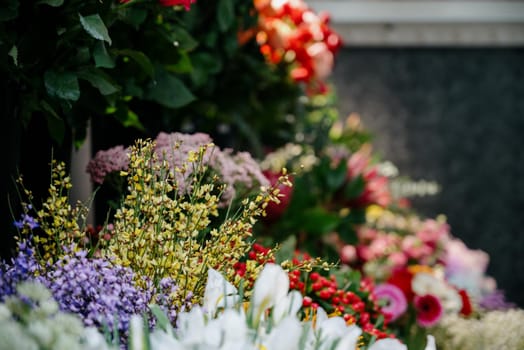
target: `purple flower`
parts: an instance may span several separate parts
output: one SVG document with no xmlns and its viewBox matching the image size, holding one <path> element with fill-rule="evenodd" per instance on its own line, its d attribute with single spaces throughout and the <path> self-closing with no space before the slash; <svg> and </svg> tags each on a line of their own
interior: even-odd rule
<svg viewBox="0 0 524 350">
<path fill-rule="evenodd" d="M 16 257 L 12 258 L 10 264 L 4 261 L 0 263 L 0 301 L 4 301 L 6 296 L 12 295 L 16 293 L 16 287 L 20 282 L 34 278 L 35 272 L 40 268 L 34 256 L 33 250 L 27 242 L 28 241 L 20 241 L 18 244 L 18 253 Z"/>
<path fill-rule="evenodd" d="M 39 227 L 39 226 L 38 222 L 34 218 L 27 214 L 22 214 L 21 218 L 22 219 L 18 221 L 14 221 L 14 226 L 19 229 L 23 229 L 25 225 L 26 226 L 27 226 L 32 230 Z"/>
<path fill-rule="evenodd" d="M 110 330 L 117 329 L 121 335 L 126 335 L 130 319 L 133 314 L 142 314 L 148 312 L 148 304 L 152 297 L 152 290 L 142 289 L 135 285 L 134 274 L 131 269 L 116 265 L 103 258 L 88 258 L 86 251 L 79 251 L 66 256 L 49 267 L 37 279 L 48 287 L 62 310 L 78 314 L 87 326 L 95 326 L 101 329 L 107 326 Z"/>
<path fill-rule="evenodd" d="M 507 301 L 503 290 L 496 290 L 484 296 L 483 296 L 479 303 L 480 307 L 487 310 L 505 310 L 509 309 L 516 308 L 516 304 Z"/>
<path fill-rule="evenodd" d="M 396 286 L 392 284 L 387 283 L 383 283 L 376 286 L 374 290 L 374 294 L 376 298 L 380 301 L 385 302 L 385 304 L 381 309 L 383 313 L 389 317 L 389 321 L 394 321 L 406 312 L 408 304 L 405 296 L 401 289 Z"/>
</svg>

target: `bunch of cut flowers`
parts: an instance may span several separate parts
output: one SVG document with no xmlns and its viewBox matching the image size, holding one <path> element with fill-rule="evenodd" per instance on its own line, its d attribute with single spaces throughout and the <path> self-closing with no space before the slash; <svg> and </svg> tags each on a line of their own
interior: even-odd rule
<svg viewBox="0 0 524 350">
<path fill-rule="evenodd" d="M 214 146 L 210 143 L 194 145 L 184 153 L 176 153 L 184 142 L 178 134 L 177 142 L 164 144 L 161 153 L 158 144 L 152 140 L 138 140 L 126 151 L 127 165 L 119 174 L 126 184 L 126 189 L 114 214 L 95 236 L 87 224 L 88 203 L 69 203 L 69 195 L 72 185 L 63 163 L 53 161 L 48 196 L 43 203 L 36 203 L 31 192 L 19 178 L 20 191 L 24 198 L 21 219 L 14 223 L 19 230 L 17 250 L 12 261 L 3 263 L 0 272 L 2 300 L 14 294 L 19 283 L 28 280 L 40 282 L 49 289 L 62 310 L 75 313 L 81 317 L 85 325 L 109 331 L 113 343 L 127 345 L 129 322 L 133 314 L 148 314 L 149 325 L 153 326 L 155 321 L 148 309 L 149 304 L 154 303 L 163 309 L 173 323 L 177 320 L 177 313 L 202 300 L 208 268 L 213 268 L 229 277 L 235 276 L 234 264 L 251 248 L 252 226 L 264 212 L 264 207 L 277 197 L 272 187 L 253 185 L 252 192 L 240 199 L 236 207 L 221 208 L 221 197 L 227 185 L 207 166 Z M 245 176 L 245 172 L 240 175 L 225 157 L 214 159 L 231 178 Z M 186 158 L 173 163 L 175 154 Z"/>
<path fill-rule="evenodd" d="M 393 328 L 397 329 L 398 335 L 409 344 L 416 344 L 428 332 L 432 332 L 437 327 L 445 329 L 446 319 L 456 317 L 466 320 L 481 317 L 486 312 L 493 309 L 507 309 L 512 304 L 505 302 L 502 291 L 496 289 L 496 282 L 486 272 L 489 256 L 483 251 L 470 249 L 459 239 L 452 236 L 449 226 L 443 216 L 432 219 L 422 218 L 411 210 L 392 207 L 386 209 L 376 206 L 368 207 L 366 224 L 357 229 L 357 244 L 340 244 L 341 260 L 371 278 L 376 282 L 375 295 L 383 304 L 382 310 Z M 446 340 L 437 336 L 437 344 Z M 500 303 L 489 303 L 498 297 Z"/>
</svg>

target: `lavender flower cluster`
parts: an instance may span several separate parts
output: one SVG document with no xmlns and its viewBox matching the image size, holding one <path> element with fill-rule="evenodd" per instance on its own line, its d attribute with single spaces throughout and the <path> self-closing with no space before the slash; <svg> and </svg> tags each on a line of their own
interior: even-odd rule
<svg viewBox="0 0 524 350">
<path fill-rule="evenodd" d="M 0 302 L 4 302 L 6 297 L 16 294 L 16 288 L 19 283 L 23 281 L 32 279 L 39 267 L 39 265 L 34 256 L 33 249 L 27 241 L 20 241 L 18 244 L 18 253 L 15 257 L 11 259 L 10 263 L 3 261 L 0 262 Z"/>
<path fill-rule="evenodd" d="M 80 315 L 86 325 L 101 328 L 107 326 L 111 330 L 116 328 L 122 334 L 126 334 L 131 316 L 135 314 L 141 314 L 148 311 L 148 304 L 152 297 L 151 290 L 138 289 L 134 282 L 134 273 L 131 269 L 120 266 L 112 265 L 108 260 L 101 258 L 87 258 L 87 251 L 79 251 L 67 255 L 52 266 L 46 269 L 45 273 L 36 278 L 50 290 L 62 310 L 69 311 Z"/>
<path fill-rule="evenodd" d="M 112 264 L 108 259 L 87 257 L 87 252 L 82 250 L 75 252 L 70 248 L 66 250 L 68 254 L 58 261 L 43 268 L 38 263 L 34 255 L 33 248 L 26 241 L 19 243 L 17 256 L 8 263 L 4 262 L 0 263 L 0 301 L 4 301 L 7 296 L 16 294 L 17 285 L 24 281 L 36 281 L 41 283 L 49 289 L 61 310 L 77 314 L 83 321 L 84 325 L 97 327 L 102 330 L 106 327 L 109 331 L 118 330 L 120 337 L 117 341 L 121 344 L 125 344 L 127 339 L 130 319 L 134 315 L 147 315 L 150 321 L 150 328 L 154 326 L 155 318 L 151 315 L 148 305 L 152 303 L 158 304 L 168 316 L 171 321 L 175 324 L 178 312 L 190 307 L 190 295 L 184 305 L 177 307 L 174 302 L 175 294 L 178 288 L 174 280 L 170 278 L 164 278 L 157 287 L 150 281 L 146 281 L 146 288 L 139 288 L 135 282 L 135 274 L 132 269 Z"/>
</svg>

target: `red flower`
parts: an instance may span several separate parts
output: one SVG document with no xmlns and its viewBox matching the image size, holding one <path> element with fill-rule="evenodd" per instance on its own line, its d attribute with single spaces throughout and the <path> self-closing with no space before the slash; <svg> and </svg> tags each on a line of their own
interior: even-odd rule
<svg viewBox="0 0 524 350">
<path fill-rule="evenodd" d="M 183 5 L 188 12 L 190 10 L 190 6 L 191 4 L 196 2 L 196 0 L 159 0 L 160 4 L 163 6 L 169 7 L 174 6 L 176 6 Z"/>
<path fill-rule="evenodd" d="M 417 323 L 423 327 L 430 327 L 436 324 L 441 318 L 443 314 L 443 308 L 441 303 L 439 299 L 433 295 L 428 294 L 423 296 L 416 296 L 414 299 L 415 307 L 417 311 Z"/>
<path fill-rule="evenodd" d="M 467 316 L 471 315 L 472 311 L 473 311 L 471 302 L 469 296 L 466 291 L 462 289 L 463 290 L 459 290 L 459 293 L 462 299 L 462 309 L 460 310 L 460 314 L 461 314 L 467 317 Z"/>
<path fill-rule="evenodd" d="M 408 301 L 412 300 L 414 296 L 411 285 L 412 285 L 413 274 L 409 270 L 405 268 L 398 268 L 393 271 L 392 275 L 388 278 L 387 282 L 396 286 L 401 289 L 405 296 Z"/>
</svg>

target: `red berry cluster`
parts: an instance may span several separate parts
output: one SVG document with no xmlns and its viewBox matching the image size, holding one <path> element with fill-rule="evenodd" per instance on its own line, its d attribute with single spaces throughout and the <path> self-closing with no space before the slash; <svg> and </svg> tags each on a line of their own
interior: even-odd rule
<svg viewBox="0 0 524 350">
<path fill-rule="evenodd" d="M 371 279 L 365 278 L 360 279 L 358 283 L 349 283 L 344 288 L 340 287 L 335 276 L 331 275 L 326 276 L 305 267 L 314 265 L 311 257 L 308 253 L 295 252 L 295 256 L 291 261 L 291 267 L 289 272 L 290 290 L 298 290 L 303 296 L 303 316 L 309 315 L 320 306 L 330 315 L 335 315 L 343 317 L 347 324 L 357 324 L 363 331 L 365 336 L 373 336 L 379 339 L 387 337 L 395 337 L 388 332 L 386 319 L 373 295 L 374 284 Z M 261 266 L 269 262 L 274 262 L 274 257 L 270 254 L 271 250 L 255 242 L 247 255 L 245 262 L 237 262 L 234 266 L 238 276 L 245 277 L 247 283 L 246 288 L 252 288 L 255 279 L 247 275 L 248 261 L 255 262 L 255 266 Z"/>
<path fill-rule="evenodd" d="M 237 275 L 244 278 L 246 283 L 243 287 L 250 289 L 253 287 L 256 276 L 252 276 L 246 273 L 248 268 L 247 264 L 247 260 L 254 261 L 256 266 L 261 266 L 267 263 L 273 263 L 274 259 L 271 254 L 271 249 L 265 247 L 258 243 L 254 243 L 251 250 L 249 251 L 247 255 L 246 261 L 240 261 L 236 262 L 233 266 L 235 270 Z"/>
<path fill-rule="evenodd" d="M 394 337 L 394 335 L 388 333 L 385 318 L 381 311 L 377 301 L 373 299 L 372 291 L 374 287 L 370 279 L 362 279 L 357 286 L 350 284 L 345 289 L 340 287 L 334 275 L 325 276 L 318 272 L 307 272 L 296 269 L 289 272 L 290 284 L 290 289 L 294 289 L 299 291 L 304 295 L 303 304 L 303 308 L 306 314 L 311 310 L 315 310 L 320 306 L 329 314 L 343 317 L 347 324 L 356 324 L 366 333 L 377 338 Z M 297 262 L 300 263 L 299 259 L 294 259 L 293 263 Z"/>
</svg>

